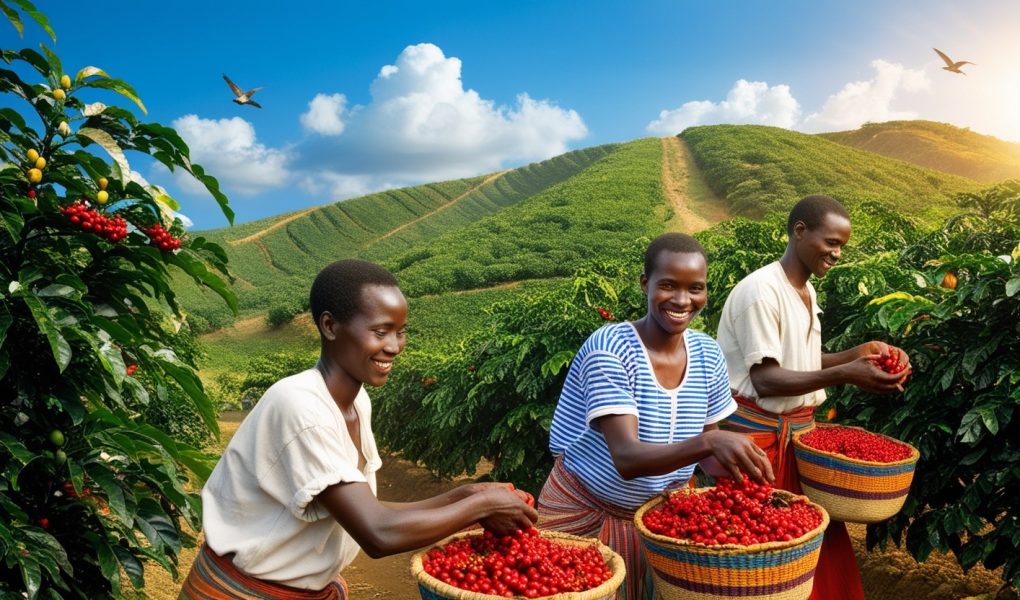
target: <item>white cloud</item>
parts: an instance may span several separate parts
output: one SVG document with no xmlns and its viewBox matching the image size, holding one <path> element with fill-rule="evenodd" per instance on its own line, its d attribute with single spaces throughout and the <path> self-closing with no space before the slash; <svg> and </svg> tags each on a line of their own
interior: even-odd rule
<svg viewBox="0 0 1020 600">
<path fill-rule="evenodd" d="M 308 103 L 309 109 L 300 116 L 300 121 L 307 130 L 324 135 L 339 135 L 344 131 L 345 125 L 343 118 L 346 108 L 346 96 L 342 94 L 336 94 L 328 95 L 319 93 Z"/>
<path fill-rule="evenodd" d="M 173 121 L 173 127 L 189 146 L 192 161 L 201 165 L 207 174 L 213 175 L 228 194 L 253 195 L 283 185 L 289 176 L 287 154 L 284 150 L 269 148 L 258 142 L 253 124 L 239 117 L 215 120 L 203 118 L 190 114 Z M 201 184 L 184 171 L 177 170 L 177 181 L 185 190 L 194 193 L 207 193 Z"/>
<path fill-rule="evenodd" d="M 801 107 L 788 85 L 779 84 L 770 86 L 767 82 L 749 82 L 743 79 L 736 81 L 723 101 L 698 100 L 686 102 L 677 109 L 660 111 L 659 118 L 650 122 L 646 127 L 649 132 L 662 135 L 674 135 L 691 126 L 723 123 L 738 124 L 760 124 L 813 132 L 852 129 L 869 122 L 920 118 L 919 112 L 894 108 L 894 103 L 905 95 L 928 91 L 930 87 L 930 79 L 924 70 L 907 68 L 902 65 L 878 59 L 870 63 L 875 72 L 871 79 L 846 83 L 838 92 L 829 96 L 820 110 L 800 119 Z"/>
<path fill-rule="evenodd" d="M 893 102 L 904 93 L 910 93 L 927 90 L 931 82 L 923 70 L 908 69 L 902 65 L 878 59 L 870 63 L 876 72 L 870 80 L 848 82 L 840 91 L 828 97 L 821 110 L 808 116 L 798 128 L 810 132 L 842 130 L 858 128 L 865 123 L 918 118 L 918 113 L 914 111 L 893 109 Z"/>
<path fill-rule="evenodd" d="M 508 163 L 541 160 L 568 151 L 568 142 L 584 138 L 588 129 L 576 111 L 561 108 L 546 100 L 535 100 L 526 93 L 519 94 L 513 106 L 497 106 L 494 101 L 482 98 L 475 90 L 464 88 L 461 78 L 461 60 L 446 56 L 439 47 L 428 43 L 405 47 L 393 65 L 383 65 L 371 87 L 371 102 L 346 111 L 342 135 L 312 136 L 300 144 L 301 163 L 313 176 L 334 182 L 353 177 L 377 190 L 386 182 L 391 185 L 468 176 L 499 169 Z"/>
<path fill-rule="evenodd" d="M 645 126 L 648 132 L 663 135 L 675 135 L 689 126 L 721 123 L 769 125 L 786 128 L 793 127 L 800 115 L 800 106 L 787 85 L 770 86 L 765 82 L 751 82 L 741 79 L 736 81 L 724 100 L 717 103 L 707 100 L 686 102 L 677 109 L 661 111 L 658 118 Z"/>
</svg>

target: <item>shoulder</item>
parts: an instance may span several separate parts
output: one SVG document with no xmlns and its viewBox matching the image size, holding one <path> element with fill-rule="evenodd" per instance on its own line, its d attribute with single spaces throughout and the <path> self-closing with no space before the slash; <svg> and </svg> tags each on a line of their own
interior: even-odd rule
<svg viewBox="0 0 1020 600">
<path fill-rule="evenodd" d="M 583 345 L 579 353 L 596 352 L 618 352 L 631 344 L 634 337 L 634 329 L 628 322 L 614 323 L 604 325 L 591 334 Z"/>
<path fill-rule="evenodd" d="M 264 413 L 263 418 L 274 421 L 282 426 L 297 429 L 302 429 L 312 425 L 326 425 L 334 420 L 334 404 L 325 387 L 322 376 L 313 368 L 279 380 L 268 389 L 256 405 L 258 411 Z"/>
<path fill-rule="evenodd" d="M 747 275 L 736 284 L 726 299 L 726 305 L 730 306 L 735 309 L 744 308 L 749 305 L 761 301 L 768 301 L 776 296 L 782 283 L 777 274 L 784 277 L 782 269 L 778 262 L 773 262 L 758 269 Z"/>
<path fill-rule="evenodd" d="M 704 332 L 692 330 L 688 330 L 687 335 L 687 341 L 692 355 L 697 355 L 710 362 L 722 359 L 722 352 L 720 347 L 716 340 Z"/>
</svg>

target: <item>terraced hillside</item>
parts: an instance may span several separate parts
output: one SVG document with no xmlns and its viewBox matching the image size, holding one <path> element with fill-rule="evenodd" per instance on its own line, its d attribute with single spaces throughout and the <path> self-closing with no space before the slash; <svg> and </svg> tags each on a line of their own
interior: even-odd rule
<svg viewBox="0 0 1020 600">
<path fill-rule="evenodd" d="M 616 151 L 617 146 L 611 144 L 579 150 L 513 170 L 478 177 L 391 190 L 311 209 L 289 213 L 225 229 L 195 232 L 221 244 L 227 251 L 242 314 L 264 313 L 271 307 L 302 302 L 311 278 L 324 264 L 343 257 L 363 257 L 378 261 L 406 250 L 445 231 L 469 224 L 501 210 L 565 180 Z M 196 322 L 206 328 L 221 327 L 233 319 L 220 300 L 201 293 L 182 278 L 179 288 L 182 300 Z"/>
<path fill-rule="evenodd" d="M 867 199 L 881 200 L 903 213 L 932 222 L 956 210 L 952 198 L 958 192 L 978 189 L 980 182 L 928 169 L 811 135 L 771 127 L 722 125 L 690 128 L 674 139 L 647 139 L 580 150 L 522 168 L 472 178 L 388 191 L 203 234 L 227 247 L 243 317 L 266 314 L 270 309 L 284 306 L 293 312 L 300 310 L 311 277 L 323 264 L 341 257 L 363 257 L 386 265 L 397 274 L 409 296 L 485 288 L 509 282 L 567 276 L 582 263 L 626 251 L 641 239 L 669 230 L 696 231 L 732 216 L 758 217 L 770 210 L 782 210 L 807 193 L 827 193 L 849 203 Z M 232 321 L 219 298 L 204 298 L 187 285 L 182 294 L 184 304 L 198 323 L 214 329 Z"/>
<path fill-rule="evenodd" d="M 714 125 L 689 128 L 680 134 L 712 189 L 725 198 L 734 214 L 755 218 L 770 210 L 785 210 L 798 198 L 815 193 L 824 193 L 848 203 L 868 199 L 881 201 L 895 207 L 899 212 L 934 222 L 954 212 L 953 195 L 961 191 L 977 190 L 982 185 L 971 179 L 922 168 L 915 165 L 837 143 L 824 138 L 772 127 L 749 125 Z"/>
<path fill-rule="evenodd" d="M 866 124 L 857 130 L 820 134 L 820 136 L 835 142 L 913 163 L 927 168 L 970 178 L 982 182 L 995 182 L 1010 178 L 1020 178 L 1020 145 L 944 123 L 920 120 Z"/>
</svg>

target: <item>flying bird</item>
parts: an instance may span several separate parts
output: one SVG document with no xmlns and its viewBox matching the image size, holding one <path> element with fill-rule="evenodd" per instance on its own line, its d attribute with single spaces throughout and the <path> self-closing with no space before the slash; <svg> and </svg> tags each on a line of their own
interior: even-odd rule
<svg viewBox="0 0 1020 600">
<path fill-rule="evenodd" d="M 959 61 L 955 62 L 947 55 L 936 48 L 932 48 L 941 58 L 946 64 L 943 69 L 953 73 L 966 74 L 960 68 L 961 66 L 969 64 L 973 65 L 974 63 L 967 61 Z"/>
<path fill-rule="evenodd" d="M 225 74 L 223 74 L 223 78 L 234 93 L 235 97 L 232 101 L 240 105 L 249 105 L 258 108 L 262 106 L 250 98 L 259 90 L 262 89 L 262 86 L 256 87 L 248 91 L 244 91 L 238 86 Z"/>
</svg>

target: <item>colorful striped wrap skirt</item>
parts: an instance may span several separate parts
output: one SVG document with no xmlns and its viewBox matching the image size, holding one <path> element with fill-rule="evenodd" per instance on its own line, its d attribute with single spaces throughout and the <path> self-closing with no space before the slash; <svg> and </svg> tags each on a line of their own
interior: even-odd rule
<svg viewBox="0 0 1020 600">
<path fill-rule="evenodd" d="M 211 550 L 207 544 L 203 545 L 182 587 L 177 600 L 346 600 L 348 596 L 347 584 L 339 574 L 335 581 L 321 590 L 306 590 L 254 578 L 238 570 L 228 558 L 221 557 Z"/>
<path fill-rule="evenodd" d="M 642 549 L 639 535 L 633 524 L 635 510 L 626 509 L 605 502 L 590 492 L 578 478 L 563 467 L 562 455 L 556 459 L 554 466 L 537 500 L 539 515 L 538 527 L 584 537 L 597 538 L 623 557 L 626 568 L 625 579 L 618 592 L 619 597 L 625 600 L 651 600 L 654 596 L 654 582 Z"/>
<path fill-rule="evenodd" d="M 761 448 L 766 451 L 774 470 L 775 486 L 802 495 L 792 439 L 793 432 L 814 428 L 814 409 L 809 407 L 787 414 L 775 414 L 760 408 L 753 399 L 740 396 L 733 396 L 738 405 L 737 411 L 720 424 L 720 428 L 746 434 Z M 845 524 L 839 521 L 831 521 L 823 536 L 822 547 L 814 577 L 814 586 L 809 600 L 865 600 L 859 569 L 853 549 Z"/>
</svg>

